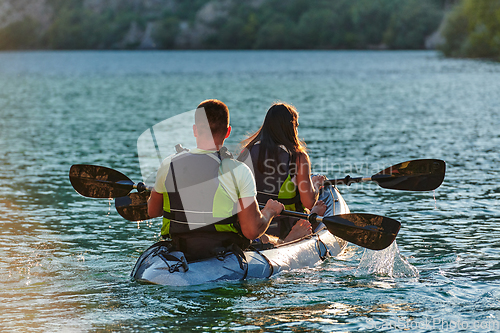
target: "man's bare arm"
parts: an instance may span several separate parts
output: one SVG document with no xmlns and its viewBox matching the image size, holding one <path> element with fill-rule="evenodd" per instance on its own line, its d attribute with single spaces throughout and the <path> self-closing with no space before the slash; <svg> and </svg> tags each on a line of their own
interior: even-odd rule
<svg viewBox="0 0 500 333">
<path fill-rule="evenodd" d="M 151 218 L 158 217 L 163 215 L 163 194 L 159 193 L 154 190 L 152 190 L 150 197 L 148 200 L 148 214 Z"/>
<path fill-rule="evenodd" d="M 273 217 L 277 216 L 284 208 L 283 204 L 271 199 L 267 202 L 265 207 L 260 211 L 257 201 L 255 197 L 248 197 L 239 199 L 240 208 L 238 212 L 239 223 L 243 234 L 247 239 L 251 240 L 256 239 L 263 235 L 268 228 Z"/>
</svg>

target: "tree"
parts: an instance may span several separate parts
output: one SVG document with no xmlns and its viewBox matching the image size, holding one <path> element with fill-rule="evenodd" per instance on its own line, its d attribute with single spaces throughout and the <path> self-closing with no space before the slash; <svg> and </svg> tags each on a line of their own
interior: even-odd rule
<svg viewBox="0 0 500 333">
<path fill-rule="evenodd" d="M 388 27 L 391 18 L 391 14 L 395 11 L 398 0 L 359 0 L 354 2 L 350 11 L 350 16 L 352 23 L 352 29 L 358 36 L 363 48 L 367 46 L 382 44 L 384 34 Z"/>
<path fill-rule="evenodd" d="M 294 31 L 294 24 L 287 16 L 280 14 L 275 14 L 265 23 L 261 26 L 258 32 L 255 44 L 255 48 L 260 49 L 283 49 L 296 48 L 297 46 Z"/>
<path fill-rule="evenodd" d="M 309 49 L 310 48 L 332 48 L 337 46 L 334 41 L 334 36 L 337 34 L 342 33 L 339 27 L 337 15 L 330 9 L 314 8 L 303 14 L 300 18 L 297 28 L 297 43 L 303 48 Z"/>
<path fill-rule="evenodd" d="M 0 50 L 31 49 L 41 47 L 41 38 L 39 32 L 39 24 L 29 17 L 19 21 L 14 22 L 0 30 Z"/>
<path fill-rule="evenodd" d="M 179 25 L 180 25 L 180 21 L 177 17 L 169 15 L 161 20 L 157 23 L 155 31 L 153 35 L 153 38 L 158 45 L 158 48 L 165 49 L 172 49 L 175 45 L 175 41 L 176 37 L 180 30 Z"/>
<path fill-rule="evenodd" d="M 443 35 L 446 41 L 442 46 L 441 49 L 446 56 L 457 57 L 488 58 L 500 60 L 500 0 L 463 0 L 446 16 L 445 26 L 443 30 Z"/>
<path fill-rule="evenodd" d="M 426 0 L 406 0 L 401 2 L 392 13 L 389 25 L 384 35 L 384 41 L 391 49 L 422 49 L 425 45 L 425 38 L 437 29 L 442 17 L 442 11 L 438 8 L 434 2 Z"/>
</svg>

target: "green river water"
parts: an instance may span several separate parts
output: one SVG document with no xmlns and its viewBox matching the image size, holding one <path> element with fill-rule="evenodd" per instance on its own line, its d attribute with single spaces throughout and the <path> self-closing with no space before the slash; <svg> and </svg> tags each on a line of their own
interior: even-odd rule
<svg viewBox="0 0 500 333">
<path fill-rule="evenodd" d="M 500 64 L 480 61 L 444 59 L 436 52 L 300 51 L 180 51 L 172 52 L 0 52 L 0 329 L 4 332 L 350 332 L 458 332 L 499 332 L 500 328 Z M 299 135 L 307 141 L 315 172 L 326 173 L 329 177 L 368 176 L 396 163 L 419 158 L 437 158 L 447 161 L 447 174 L 443 185 L 434 192 L 397 192 L 366 183 L 339 188 L 352 212 L 371 213 L 391 217 L 403 223 L 395 245 L 380 254 L 350 245 L 339 258 L 331 258 L 316 267 L 286 273 L 270 279 L 178 288 L 140 284 L 128 277 L 139 254 L 158 239 L 161 221 L 157 219 L 138 223 L 126 221 L 118 215 L 111 200 L 83 198 L 74 191 L 67 176 L 71 165 L 81 163 L 102 165 L 117 169 L 136 181 L 142 180 L 136 144 L 140 134 L 160 121 L 195 108 L 202 99 L 219 98 L 229 106 L 233 131 L 228 143 L 234 144 L 259 127 L 270 104 L 279 99 L 294 104 L 300 113 Z"/>
</svg>

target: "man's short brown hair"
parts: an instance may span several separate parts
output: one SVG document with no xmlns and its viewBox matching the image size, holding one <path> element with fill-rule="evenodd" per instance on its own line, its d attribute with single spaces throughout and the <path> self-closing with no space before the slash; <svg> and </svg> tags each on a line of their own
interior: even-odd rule
<svg viewBox="0 0 500 333">
<path fill-rule="evenodd" d="M 195 113 L 195 123 L 199 128 L 204 122 L 204 118 L 201 113 L 204 109 L 213 138 L 222 136 L 225 137 L 229 126 L 229 112 L 228 108 L 222 101 L 214 99 L 210 99 L 204 101 L 199 104 Z"/>
</svg>

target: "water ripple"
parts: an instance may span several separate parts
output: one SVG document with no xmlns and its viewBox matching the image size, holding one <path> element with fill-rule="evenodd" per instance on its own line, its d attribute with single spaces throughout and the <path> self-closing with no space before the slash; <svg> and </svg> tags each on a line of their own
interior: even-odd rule
<svg viewBox="0 0 500 333">
<path fill-rule="evenodd" d="M 406 325 L 476 321 L 487 323 L 500 320 L 499 265 L 500 250 L 499 199 L 500 94 L 499 65 L 488 62 L 441 58 L 434 52 L 214 52 L 58 52 L 0 53 L 0 281 L 1 327 L 13 332 L 46 331 L 260 331 L 289 332 L 374 331 L 374 325 L 388 325 L 379 331 L 398 331 L 391 323 Z M 392 217 L 403 223 L 395 245 L 384 255 L 375 255 L 351 244 L 341 258 L 331 258 L 315 268 L 295 271 L 270 279 L 182 288 L 142 285 L 130 279 L 129 273 L 140 253 L 158 238 L 161 220 L 132 223 L 122 219 L 108 200 L 83 198 L 74 191 L 68 179 L 69 167 L 79 162 L 113 167 L 135 180 L 141 180 L 135 140 L 147 128 L 174 115 L 188 111 L 207 98 L 221 98 L 231 108 L 233 132 L 227 143 L 234 144 L 259 127 L 269 105 L 278 99 L 295 104 L 300 113 L 299 135 L 307 140 L 314 170 L 333 178 L 369 176 L 393 164 L 416 158 L 438 158 L 447 161 L 447 174 L 443 185 L 434 192 L 401 192 L 382 189 L 375 184 L 360 184 L 340 188 L 352 211 L 370 213 Z M 410 331 L 437 331 L 417 328 Z"/>
</svg>

